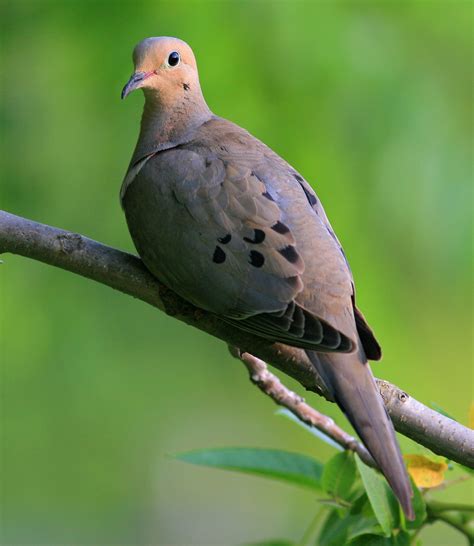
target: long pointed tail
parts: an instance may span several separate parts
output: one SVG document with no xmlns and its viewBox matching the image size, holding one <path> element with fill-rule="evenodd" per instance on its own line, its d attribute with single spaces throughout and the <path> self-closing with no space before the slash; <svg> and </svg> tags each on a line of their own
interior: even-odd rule
<svg viewBox="0 0 474 546">
<path fill-rule="evenodd" d="M 411 500 L 412 494 L 412 489 L 402 457 L 393 426 L 384 405 L 366 358 L 362 350 L 358 353 L 347 354 L 335 353 L 324 353 L 306 352 L 337 403 L 344 412 L 378 465 L 397 497 L 408 519 L 414 519 L 414 514 Z"/>
</svg>

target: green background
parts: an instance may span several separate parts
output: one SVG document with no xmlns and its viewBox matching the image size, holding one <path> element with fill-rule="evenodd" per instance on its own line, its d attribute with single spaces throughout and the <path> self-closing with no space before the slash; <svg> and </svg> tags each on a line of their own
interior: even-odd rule
<svg viewBox="0 0 474 546">
<path fill-rule="evenodd" d="M 133 250 L 118 199 L 118 191 L 136 139 L 143 98 L 137 93 L 121 103 L 119 93 L 132 71 L 131 50 L 138 41 L 146 36 L 175 35 L 189 42 L 196 51 L 204 94 L 213 111 L 242 125 L 279 152 L 314 185 L 345 248 L 357 282 L 359 303 L 384 347 L 384 360 L 374 365 L 375 374 L 396 383 L 425 403 L 433 401 L 465 423 L 472 394 L 471 308 L 472 106 L 472 2 L 432 2 L 98 2 L 1 0 L 2 143 L 1 206 L 11 212 L 77 232 L 125 250 Z M 145 304 L 87 280 L 20 257 L 5 255 L 1 268 L 1 474 L 2 544 L 234 544 L 271 537 L 299 538 L 319 506 L 311 493 L 260 479 L 189 466 L 168 457 L 174 452 L 195 448 L 240 445 L 298 450 L 326 460 L 334 450 L 274 414 L 275 406 L 249 384 L 244 367 L 230 357 L 223 343 L 169 318 Z M 421 534 L 429 545 L 463 544 L 460 536 L 439 524 Z M 472 501 L 471 485 L 461 484 L 442 494 L 445 500 Z M 346 424 L 337 408 L 309 395 L 311 403 Z M 417 453 L 417 448 L 402 438 L 404 451 Z"/>
</svg>

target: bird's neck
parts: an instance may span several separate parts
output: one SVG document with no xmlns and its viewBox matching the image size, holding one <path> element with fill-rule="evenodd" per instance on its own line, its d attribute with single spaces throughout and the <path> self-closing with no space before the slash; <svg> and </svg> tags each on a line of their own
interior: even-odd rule
<svg viewBox="0 0 474 546">
<path fill-rule="evenodd" d="M 151 92 L 145 92 L 145 103 L 141 123 L 140 134 L 134 156 L 134 162 L 156 150 L 178 145 L 186 142 L 195 130 L 211 118 L 212 114 L 200 91 L 188 94 L 184 92 L 171 103 L 167 103 L 164 97 Z"/>
</svg>

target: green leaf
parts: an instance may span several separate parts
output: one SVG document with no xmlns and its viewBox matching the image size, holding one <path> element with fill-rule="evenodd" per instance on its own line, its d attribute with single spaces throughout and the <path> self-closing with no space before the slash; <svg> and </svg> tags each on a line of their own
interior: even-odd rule
<svg viewBox="0 0 474 546">
<path fill-rule="evenodd" d="M 362 514 L 368 517 L 372 515 L 373 513 L 372 509 L 369 502 L 366 492 L 361 490 L 362 492 L 353 500 L 352 505 L 350 509 L 350 514 L 355 515 Z"/>
<path fill-rule="evenodd" d="M 383 532 L 375 517 L 367 517 L 367 518 L 359 516 L 354 524 L 350 528 L 347 536 L 347 540 L 349 541 L 354 539 L 361 535 L 371 534 L 378 535 L 383 535 Z"/>
<path fill-rule="evenodd" d="M 402 531 L 397 534 L 391 538 L 393 546 L 410 546 L 411 544 L 411 538 L 410 534 L 405 531 Z"/>
<path fill-rule="evenodd" d="M 425 500 L 417 486 L 415 484 L 412 478 L 410 478 L 414 496 L 413 495 L 412 502 L 413 507 L 415 514 L 415 519 L 412 521 L 406 521 L 406 529 L 417 529 L 422 525 L 426 518 L 427 513 L 426 510 L 426 504 Z"/>
<path fill-rule="evenodd" d="M 350 546 L 411 546 L 411 538 L 409 534 L 404 531 L 402 531 L 389 537 L 384 537 L 379 535 L 373 534 L 366 534 L 362 535 L 351 541 L 347 543 Z"/>
<path fill-rule="evenodd" d="M 321 478 L 323 470 L 323 465 L 315 459 L 305 455 L 279 450 L 255 448 L 218 448 L 214 449 L 193 450 L 175 455 L 177 459 L 193 464 L 242 472 L 282 480 L 294 484 L 305 486 L 321 492 Z"/>
<path fill-rule="evenodd" d="M 392 492 L 383 478 L 374 470 L 363 463 L 357 455 L 356 458 L 356 463 L 368 496 L 371 505 L 375 515 L 386 537 L 390 536 L 392 529 L 398 524 L 399 518 L 399 509 L 398 504 Z"/>
<path fill-rule="evenodd" d="M 333 498 L 328 498 L 326 499 L 318 499 L 318 503 L 327 507 L 335 508 L 340 509 L 347 509 L 347 505 L 346 501 L 331 499 Z M 345 504 L 342 503 L 344 502 Z"/>
<path fill-rule="evenodd" d="M 324 466 L 321 483 L 324 490 L 330 495 L 335 498 L 349 499 L 348 498 L 356 476 L 356 469 L 353 454 L 347 451 L 334 455 Z"/>
<path fill-rule="evenodd" d="M 352 516 L 345 514 L 341 517 L 338 512 L 338 510 L 332 510 L 329 514 L 324 523 L 318 538 L 317 546 L 346 546 L 347 542 L 347 536 L 349 527 L 359 519 L 357 516 Z"/>
<path fill-rule="evenodd" d="M 391 539 L 392 538 L 387 538 L 379 535 L 369 534 L 365 534 L 358 537 L 347 544 L 351 546 L 391 546 L 394 544 Z"/>
</svg>

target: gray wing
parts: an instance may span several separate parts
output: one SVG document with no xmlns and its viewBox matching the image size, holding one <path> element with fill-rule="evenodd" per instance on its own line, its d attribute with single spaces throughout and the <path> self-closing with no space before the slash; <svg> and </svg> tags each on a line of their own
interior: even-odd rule
<svg viewBox="0 0 474 546">
<path fill-rule="evenodd" d="M 366 355 L 369 360 L 380 360 L 382 355 L 382 350 L 373 332 L 362 313 L 356 305 L 355 286 L 350 266 L 340 242 L 333 230 L 325 212 L 315 192 L 305 179 L 295 171 L 291 170 L 291 175 L 300 187 L 306 198 L 307 205 L 320 220 L 329 235 L 333 240 L 337 248 L 347 267 L 347 275 L 351 283 L 351 300 L 356 329 Z"/>
<path fill-rule="evenodd" d="M 138 250 L 148 268 L 169 287 L 196 305 L 220 315 L 240 328 L 270 340 L 319 351 L 352 351 L 355 342 L 306 306 L 297 296 L 304 291 L 304 263 L 291 227 L 283 221 L 284 213 L 277 198 L 257 174 L 241 158 L 234 163 L 230 157 L 224 160 L 204 149 L 187 149 L 183 147 L 161 152 L 147 162 L 126 192 L 123 202 L 130 230 Z"/>
</svg>

